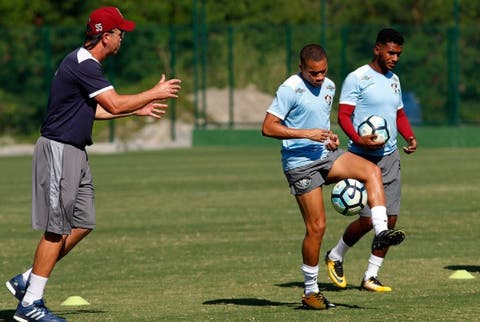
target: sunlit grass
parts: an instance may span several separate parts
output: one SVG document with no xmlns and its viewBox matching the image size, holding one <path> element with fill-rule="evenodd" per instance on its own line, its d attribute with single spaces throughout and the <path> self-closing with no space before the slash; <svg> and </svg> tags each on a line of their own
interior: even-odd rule
<svg viewBox="0 0 480 322">
<path fill-rule="evenodd" d="M 278 148 L 194 148 L 141 153 L 90 156 L 96 187 L 97 229 L 57 266 L 47 286 L 45 297 L 50 309 L 71 321 L 317 321 L 384 321 L 388 320 L 473 321 L 478 318 L 478 299 L 480 295 L 480 266 L 477 249 L 480 230 L 478 174 L 480 170 L 480 149 L 421 149 L 412 156 L 402 155 L 403 199 L 399 226 L 407 231 L 407 241 L 391 250 L 381 270 L 381 280 L 395 289 L 390 295 L 360 292 L 357 287 L 367 264 L 371 235 L 365 238 L 349 253 L 344 265 L 349 283 L 347 290 L 339 290 L 331 286 L 322 265 L 319 283 L 327 297 L 339 306 L 333 311 L 312 311 L 300 309 L 302 285 L 300 246 L 304 231 L 302 220 L 281 171 Z M 0 158 L 2 173 L 0 177 L 0 280 L 5 281 L 30 265 L 40 233 L 30 229 L 30 203 L 31 157 L 26 157 Z M 321 253 L 333 246 L 351 219 L 338 215 L 327 202 L 328 226 Z M 0 321 L 10 321 L 16 306 L 16 300 L 4 289 L 0 302 Z M 83 296 L 92 305 L 79 307 L 60 306 L 61 302 L 71 295 Z M 467 269 L 476 279 L 454 280 L 448 278 L 457 269 Z"/>
</svg>

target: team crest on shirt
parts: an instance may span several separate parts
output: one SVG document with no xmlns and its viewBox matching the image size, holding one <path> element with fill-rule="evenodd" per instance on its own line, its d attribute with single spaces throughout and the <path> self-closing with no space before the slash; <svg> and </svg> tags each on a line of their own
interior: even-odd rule
<svg viewBox="0 0 480 322">
<path fill-rule="evenodd" d="M 331 105 L 333 98 L 332 96 L 327 94 L 324 98 L 327 104 L 330 105 Z"/>
<path fill-rule="evenodd" d="M 391 83 L 391 87 L 394 92 L 394 93 L 399 94 L 400 92 L 399 86 L 398 83 L 394 82 L 395 83 Z"/>
<path fill-rule="evenodd" d="M 335 86 L 333 85 L 329 85 L 325 88 L 331 91 L 335 90 Z"/>
</svg>

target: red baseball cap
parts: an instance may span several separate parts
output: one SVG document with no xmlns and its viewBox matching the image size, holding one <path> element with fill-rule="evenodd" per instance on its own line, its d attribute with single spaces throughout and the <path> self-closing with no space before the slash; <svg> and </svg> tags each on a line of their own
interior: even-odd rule
<svg viewBox="0 0 480 322">
<path fill-rule="evenodd" d="M 102 7 L 93 11 L 90 16 L 87 25 L 87 35 L 94 35 L 99 34 L 110 31 L 116 28 L 125 31 L 130 31 L 134 30 L 135 26 L 135 22 L 125 19 L 117 7 Z"/>
</svg>

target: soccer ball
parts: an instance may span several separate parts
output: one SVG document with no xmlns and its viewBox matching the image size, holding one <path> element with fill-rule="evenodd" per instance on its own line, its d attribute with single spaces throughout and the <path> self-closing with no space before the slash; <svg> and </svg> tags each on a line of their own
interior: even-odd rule
<svg viewBox="0 0 480 322">
<path fill-rule="evenodd" d="M 358 132 L 360 136 L 363 136 L 373 134 L 377 135 L 375 142 L 384 143 L 388 140 L 390 136 L 389 133 L 386 120 L 383 117 L 375 115 L 371 115 L 358 126 Z"/>
<path fill-rule="evenodd" d="M 331 196 L 331 200 L 332 204 L 336 211 L 343 215 L 348 216 L 352 216 L 358 214 L 365 206 L 367 202 L 367 192 L 364 184 L 356 179 L 348 178 L 349 179 L 344 179 L 336 183 L 336 184 L 332 190 Z"/>
</svg>

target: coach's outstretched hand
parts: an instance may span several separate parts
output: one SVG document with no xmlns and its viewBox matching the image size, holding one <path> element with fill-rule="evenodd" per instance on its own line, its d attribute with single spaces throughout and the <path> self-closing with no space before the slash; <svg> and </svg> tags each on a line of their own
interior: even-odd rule
<svg viewBox="0 0 480 322">
<path fill-rule="evenodd" d="M 172 98 L 178 98 L 178 93 L 181 88 L 180 83 L 181 85 L 181 80 L 179 79 L 174 79 L 166 80 L 166 78 L 164 74 L 162 74 L 160 81 L 151 89 L 155 91 L 155 92 L 157 99 L 160 100 Z"/>
<path fill-rule="evenodd" d="M 166 112 L 165 109 L 167 109 L 168 105 L 163 103 L 157 102 L 151 102 L 139 109 L 134 112 L 135 115 L 140 116 L 149 116 L 154 118 L 161 119 Z"/>
</svg>

